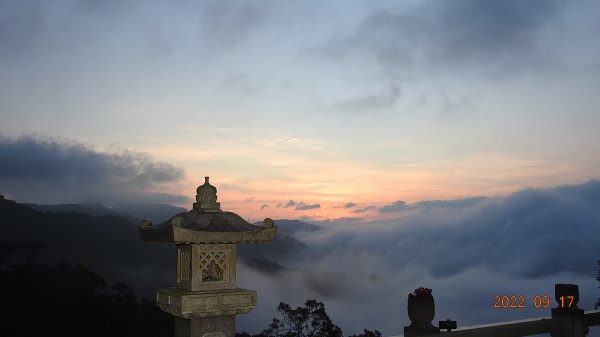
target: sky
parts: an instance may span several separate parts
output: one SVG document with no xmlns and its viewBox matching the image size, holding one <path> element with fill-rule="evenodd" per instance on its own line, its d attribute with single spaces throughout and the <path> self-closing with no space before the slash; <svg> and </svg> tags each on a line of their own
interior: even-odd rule
<svg viewBox="0 0 600 337">
<path fill-rule="evenodd" d="M 554 282 L 579 283 L 583 307 L 589 310 L 598 296 L 596 276 L 599 231 L 600 113 L 600 1 L 521 0 L 319 1 L 0 1 L 0 193 L 12 200 L 44 204 L 98 202 L 111 206 L 127 202 L 166 203 L 191 209 L 197 187 L 209 175 L 222 209 L 236 212 L 249 221 L 289 218 L 318 224 L 323 230 L 295 234 L 307 249 L 275 261 L 289 269 L 268 274 L 242 261 L 238 267 L 238 286 L 258 290 L 258 308 L 237 318 L 239 327 L 255 333 L 267 325 L 281 299 L 296 307 L 312 296 L 324 301 L 328 313 L 347 333 L 360 333 L 363 328 L 378 329 L 386 336 L 400 334 L 407 323 L 404 298 L 418 286 L 432 287 L 439 319 L 456 318 L 461 326 L 548 315 L 530 307 L 521 311 L 491 309 L 494 295 L 552 295 Z M 143 275 L 147 284 L 156 271 L 124 266 L 119 273 L 127 283 Z"/>
<path fill-rule="evenodd" d="M 386 218 L 385 207 L 422 201 L 505 195 L 530 187 L 543 188 L 583 182 L 596 178 L 600 164 L 598 93 L 600 85 L 600 24 L 597 1 L 327 1 L 151 1 L 24 1 L 0 1 L 0 143 L 3 166 L 0 172 L 3 193 L 16 200 L 43 203 L 96 201 L 111 205 L 125 198 L 191 207 L 196 189 L 206 175 L 217 188 L 221 206 L 252 220 L 283 217 L 323 220 L 354 216 L 370 221 Z"/>
</svg>

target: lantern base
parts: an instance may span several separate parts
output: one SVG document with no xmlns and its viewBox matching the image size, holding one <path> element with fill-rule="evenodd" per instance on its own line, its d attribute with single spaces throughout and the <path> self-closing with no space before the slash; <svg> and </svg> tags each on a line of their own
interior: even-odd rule
<svg viewBox="0 0 600 337">
<path fill-rule="evenodd" d="M 186 319 L 194 319 L 208 317 L 227 316 L 247 313 L 256 307 L 256 291 L 238 288 L 232 289 L 213 291 L 203 291 L 193 292 L 175 288 L 167 288 L 165 289 L 159 289 L 156 294 L 156 301 L 158 306 L 164 311 L 175 316 Z"/>
<path fill-rule="evenodd" d="M 235 334 L 235 316 L 231 315 L 232 316 L 214 317 L 209 317 L 193 319 L 187 319 L 176 317 L 175 320 L 175 337 L 233 337 Z"/>
</svg>

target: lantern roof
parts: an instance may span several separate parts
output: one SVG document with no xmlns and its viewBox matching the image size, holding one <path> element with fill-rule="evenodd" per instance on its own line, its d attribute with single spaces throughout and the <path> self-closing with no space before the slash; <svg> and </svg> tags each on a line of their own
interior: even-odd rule
<svg viewBox="0 0 600 337">
<path fill-rule="evenodd" d="M 154 226 L 149 219 L 142 220 L 138 228 L 140 236 L 143 241 L 170 243 L 234 243 L 257 242 L 270 242 L 275 238 L 276 228 L 272 219 L 267 218 L 263 221 L 263 225 L 259 226 L 249 223 L 236 213 L 221 210 L 216 196 L 217 188 L 209 184 L 209 177 L 205 177 L 205 183 L 197 188 L 196 202 L 191 211 L 179 213 L 160 225 Z"/>
</svg>

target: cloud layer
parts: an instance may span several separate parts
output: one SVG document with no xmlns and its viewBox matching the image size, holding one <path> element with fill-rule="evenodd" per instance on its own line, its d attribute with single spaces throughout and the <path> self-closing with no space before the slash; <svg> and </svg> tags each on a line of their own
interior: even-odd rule
<svg viewBox="0 0 600 337">
<path fill-rule="evenodd" d="M 153 160 L 149 155 L 126 150 L 112 153 L 98 151 L 79 143 L 31 137 L 22 137 L 17 139 L 0 138 L 0 182 L 3 188 L 2 192 L 18 200 L 49 203 L 56 202 L 69 202 L 92 201 L 113 204 L 121 202 L 155 202 L 178 203 L 186 200 L 183 196 L 161 192 L 160 187 L 175 183 L 184 176 L 183 170 L 168 163 Z"/>
<path fill-rule="evenodd" d="M 463 326 L 550 315 L 549 309 L 535 309 L 533 303 L 534 296 L 550 296 L 554 307 L 553 288 L 555 283 L 579 283 L 581 296 L 580 308 L 591 309 L 599 296 L 594 278 L 596 274 L 596 260 L 600 259 L 600 181 L 593 180 L 583 184 L 546 189 L 527 189 L 512 194 L 507 197 L 425 201 L 406 206 L 403 202 L 396 203 L 402 216 L 395 220 L 364 223 L 357 220 L 342 219 L 318 223 L 322 229 L 310 232 L 301 231 L 293 234 L 309 247 L 302 252 L 300 260 L 274 259 L 286 269 L 271 269 L 269 273 L 242 266 L 238 277 L 245 286 L 258 290 L 260 304 L 256 311 L 240 318 L 240 326 L 260 326 L 250 322 L 269 321 L 275 314 L 274 309 L 280 300 L 299 306 L 308 298 L 322 299 L 336 323 L 347 333 L 360 332 L 362 328 L 381 329 L 385 335 L 402 334 L 402 326 L 409 324 L 406 312 L 406 295 L 421 286 L 432 288 L 436 301 L 437 319 L 454 318 Z M 495 295 L 525 295 L 527 308 L 517 311 L 492 309 Z"/>
<path fill-rule="evenodd" d="M 567 3 L 553 0 L 543 1 L 521 1 L 517 3 L 498 0 L 460 0 L 451 2 L 439 1 L 421 1 L 412 6 L 400 5 L 384 8 L 374 9 L 358 26 L 354 33 L 333 40 L 328 46 L 323 48 L 325 54 L 336 57 L 349 57 L 358 53 L 375 59 L 389 74 L 406 75 L 415 71 L 445 71 L 455 69 L 473 71 L 485 76 L 490 75 L 498 76 L 507 71 L 513 75 L 526 68 L 532 69 L 549 58 L 542 53 L 541 43 L 545 43 L 544 34 L 547 30 L 561 20 L 561 12 L 567 7 Z M 366 99 L 358 99 L 347 103 L 357 108 L 374 107 L 382 104 L 391 105 L 400 92 L 396 86 L 391 86 L 390 94 L 385 93 Z"/>
</svg>

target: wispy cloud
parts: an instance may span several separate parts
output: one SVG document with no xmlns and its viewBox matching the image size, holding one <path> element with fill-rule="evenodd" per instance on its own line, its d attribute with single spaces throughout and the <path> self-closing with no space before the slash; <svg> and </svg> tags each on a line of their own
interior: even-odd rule
<svg viewBox="0 0 600 337">
<path fill-rule="evenodd" d="M 368 211 L 371 210 L 377 209 L 377 207 L 373 205 L 370 205 L 365 207 L 353 210 L 352 213 L 363 213 Z"/>
<path fill-rule="evenodd" d="M 316 204 L 305 204 L 304 202 L 300 201 L 296 206 L 295 210 L 300 211 L 315 209 L 317 209 L 321 207 L 322 206 L 318 203 Z"/>
<path fill-rule="evenodd" d="M 380 208 L 379 211 L 380 213 L 393 212 L 401 211 L 406 209 L 406 202 L 401 200 L 399 200 L 392 203 L 393 204 L 386 205 Z"/>
<path fill-rule="evenodd" d="M 315 209 L 321 208 L 320 204 L 307 204 L 302 201 L 298 202 L 297 202 L 293 200 L 289 200 L 286 204 L 279 203 L 276 207 L 290 208 L 294 208 L 294 210 L 299 211 Z"/>
<path fill-rule="evenodd" d="M 399 84 L 392 82 L 379 92 L 360 96 L 360 97 L 347 98 L 333 103 L 331 107 L 333 109 L 344 111 L 371 111 L 383 108 L 393 107 L 394 105 L 401 96 L 401 89 Z"/>
<path fill-rule="evenodd" d="M 335 208 L 345 208 L 347 209 L 352 208 L 356 206 L 357 206 L 357 204 L 352 202 L 349 202 L 343 205 L 335 206 L 333 207 Z"/>
</svg>

